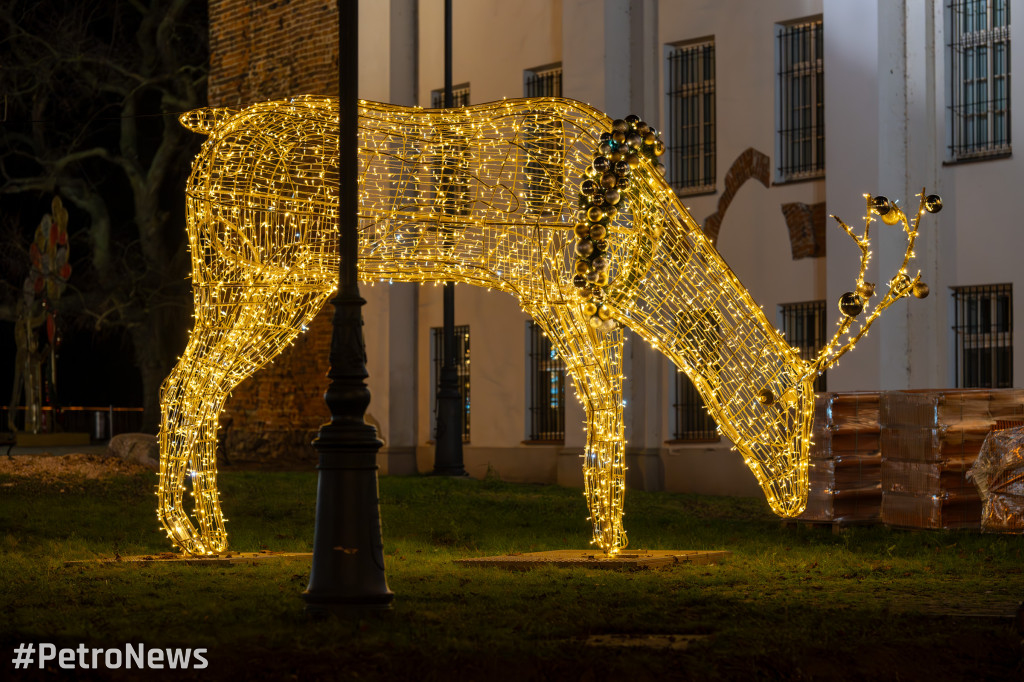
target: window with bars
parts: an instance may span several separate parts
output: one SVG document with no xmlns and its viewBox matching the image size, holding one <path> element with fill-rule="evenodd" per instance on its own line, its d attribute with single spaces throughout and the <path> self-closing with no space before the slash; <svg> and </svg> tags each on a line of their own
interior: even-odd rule
<svg viewBox="0 0 1024 682">
<path fill-rule="evenodd" d="M 469 146 L 467 142 L 449 137 L 433 149 L 433 158 L 429 165 L 437 189 L 435 193 L 435 204 L 438 214 L 445 216 L 465 216 L 469 214 L 469 206 L 471 202 L 471 189 L 468 171 L 469 163 Z M 469 84 L 465 83 L 453 87 L 453 107 L 469 106 Z M 431 91 L 431 108 L 444 108 L 444 89 Z M 441 229 L 452 229 L 452 225 L 448 224 Z"/>
<path fill-rule="evenodd" d="M 524 97 L 562 97 L 562 67 L 559 63 L 532 69 L 524 70 Z"/>
<path fill-rule="evenodd" d="M 666 104 L 668 141 L 666 166 L 670 185 L 682 194 L 714 191 L 716 176 L 716 107 L 715 84 L 715 48 L 713 38 L 690 43 L 673 45 L 667 48 L 666 79 Z"/>
<path fill-rule="evenodd" d="M 956 346 L 955 353 L 955 368 L 957 387 L 966 388 L 1008 388 L 1013 386 L 1013 355 L 1012 284 L 953 287 Z"/>
<path fill-rule="evenodd" d="M 715 421 L 705 407 L 703 400 L 692 382 L 684 372 L 678 370 L 673 367 L 673 409 L 674 419 L 673 440 L 677 442 L 716 442 L 720 440 Z"/>
<path fill-rule="evenodd" d="M 823 35 L 821 18 L 776 25 L 778 78 L 777 85 L 777 138 L 776 143 L 777 177 L 780 182 L 823 176 L 825 168 L 823 50 Z"/>
<path fill-rule="evenodd" d="M 452 91 L 453 103 L 452 107 L 458 107 L 469 106 L 470 102 L 470 83 L 465 83 L 453 86 Z M 437 89 L 431 91 L 431 108 L 444 108 L 445 94 L 445 88 Z"/>
<path fill-rule="evenodd" d="M 470 442 L 470 340 L 469 325 L 455 326 L 456 358 L 456 370 L 458 378 L 458 388 L 463 406 L 461 410 L 463 442 Z M 434 391 L 432 395 L 431 431 L 436 439 L 437 419 L 437 393 L 440 388 L 441 374 L 443 363 L 443 327 L 434 327 L 431 331 L 431 349 L 433 360 L 432 370 Z"/>
<path fill-rule="evenodd" d="M 951 131 L 950 154 L 954 161 L 1004 155 L 1010 153 L 1010 0 L 955 0 L 948 5 L 951 79 L 950 83 Z"/>
<path fill-rule="evenodd" d="M 789 344 L 800 351 L 801 358 L 808 361 L 814 359 L 826 342 L 826 305 L 824 300 L 806 302 L 781 304 L 778 309 L 780 328 Z M 814 386 L 816 392 L 827 392 L 826 371 L 816 379 Z"/>
<path fill-rule="evenodd" d="M 715 422 L 706 409 L 703 399 L 685 372 L 673 370 L 673 414 L 674 418 L 673 439 L 677 442 L 714 442 L 720 439 Z M 716 374 L 720 369 L 722 332 L 719 313 L 713 309 L 695 309 L 680 311 L 679 324 L 685 331 L 688 345 L 698 349 L 700 355 L 698 360 L 704 371 Z"/>
<path fill-rule="evenodd" d="M 527 326 L 529 371 L 527 379 L 528 383 L 528 398 L 529 440 L 541 442 L 550 441 L 564 442 L 565 433 L 565 398 L 566 376 L 565 365 L 552 346 L 551 341 L 533 321 L 528 321 Z"/>
<path fill-rule="evenodd" d="M 527 216 L 538 217 L 549 217 L 560 213 L 564 202 L 563 192 L 564 178 L 564 153 L 561 143 L 563 126 L 560 121 L 539 114 L 525 117 L 519 138 L 522 150 L 526 157 L 524 167 L 525 211 Z M 561 64 L 556 64 L 524 71 L 524 97 L 561 97 Z"/>
</svg>

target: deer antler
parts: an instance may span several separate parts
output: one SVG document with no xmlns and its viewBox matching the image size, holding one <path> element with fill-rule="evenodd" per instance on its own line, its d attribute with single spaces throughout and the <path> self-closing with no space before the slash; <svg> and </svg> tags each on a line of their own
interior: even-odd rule
<svg viewBox="0 0 1024 682">
<path fill-rule="evenodd" d="M 922 188 L 919 207 L 912 220 L 894 203 L 882 196 L 865 195 L 868 213 L 865 219 L 865 228 L 862 236 L 858 236 L 846 223 L 836 216 L 832 216 L 857 245 L 862 253 L 855 291 L 842 294 L 838 305 L 843 314 L 835 334 L 810 364 L 807 376 L 819 375 L 837 363 L 838 359 L 854 348 L 857 342 L 866 335 L 871 326 L 884 310 L 900 299 L 912 294 L 918 298 L 925 298 L 929 292 L 928 286 L 921 281 L 920 270 L 913 278 L 908 275 L 907 266 L 914 257 L 913 247 L 918 234 L 918 225 L 925 212 L 936 213 L 943 207 L 939 195 L 927 195 Z M 858 317 L 870 307 L 870 300 L 875 292 L 875 283 L 865 282 L 864 277 L 871 257 L 869 232 L 873 219 L 871 213 L 877 214 L 887 225 L 902 224 L 907 237 L 907 245 L 903 261 L 896 275 L 889 280 L 887 292 L 862 320 L 856 332 L 851 331 Z"/>
</svg>

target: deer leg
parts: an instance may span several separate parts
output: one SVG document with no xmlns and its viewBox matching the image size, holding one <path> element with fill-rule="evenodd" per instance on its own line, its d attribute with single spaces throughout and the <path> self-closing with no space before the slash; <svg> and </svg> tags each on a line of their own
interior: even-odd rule
<svg viewBox="0 0 1024 682">
<path fill-rule="evenodd" d="M 247 285 L 243 286 L 197 285 L 195 323 L 185 352 L 162 386 L 161 397 L 160 459 L 158 515 L 170 538 L 185 551 L 192 554 L 223 552 L 227 545 L 227 535 L 216 486 L 216 440 L 218 417 L 231 390 L 288 346 L 323 305 L 330 294 L 330 287 L 286 289 L 276 285 Z"/>
<path fill-rule="evenodd" d="M 531 307 L 527 311 L 548 335 L 573 381 L 577 395 L 585 405 L 587 441 L 583 465 L 585 492 L 593 530 L 593 543 L 612 556 L 628 544 L 622 522 L 625 485 L 625 463 L 621 363 L 623 344 L 622 331 L 598 332 L 589 327 L 588 320 L 578 305 L 555 305 L 545 307 Z"/>
</svg>

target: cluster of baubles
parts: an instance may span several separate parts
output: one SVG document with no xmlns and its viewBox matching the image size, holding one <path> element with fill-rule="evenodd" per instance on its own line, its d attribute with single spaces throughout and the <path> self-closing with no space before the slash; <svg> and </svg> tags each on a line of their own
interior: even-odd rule
<svg viewBox="0 0 1024 682">
<path fill-rule="evenodd" d="M 627 210 L 629 205 L 628 195 L 633 182 L 632 171 L 640 167 L 643 158 L 647 158 L 657 172 L 664 174 L 664 165 L 656 159 L 666 151 L 657 131 L 635 115 L 613 121 L 611 132 L 602 133 L 599 146 L 580 188 L 579 204 L 585 219 L 576 226 L 575 261 L 573 283 L 584 302 L 583 309 L 592 328 L 601 331 L 612 331 L 619 325 L 612 317 L 611 309 L 603 303 L 603 289 L 609 282 L 610 258 L 608 241 L 609 225 L 619 212 Z"/>
<path fill-rule="evenodd" d="M 857 292 L 846 292 L 840 297 L 839 307 L 844 316 L 853 318 L 859 315 L 875 291 L 875 283 L 863 282 L 857 286 Z M 888 282 L 895 298 L 899 298 L 909 293 L 920 299 L 926 298 L 931 290 L 926 283 L 918 281 L 912 285 L 911 278 L 904 273 L 899 273 Z M 886 225 L 895 225 L 905 218 L 903 212 L 896 204 L 883 196 L 872 196 L 868 202 L 871 212 L 876 213 Z M 942 208 L 942 201 L 939 195 L 932 194 L 925 197 L 924 208 L 928 213 L 938 213 Z"/>
</svg>

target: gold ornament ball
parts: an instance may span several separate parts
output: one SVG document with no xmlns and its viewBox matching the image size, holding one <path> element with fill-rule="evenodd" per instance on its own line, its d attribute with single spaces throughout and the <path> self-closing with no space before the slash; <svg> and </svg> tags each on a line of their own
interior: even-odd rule
<svg viewBox="0 0 1024 682">
<path fill-rule="evenodd" d="M 757 395 L 757 400 L 761 405 L 768 406 L 775 402 L 775 397 L 772 391 L 766 388 L 760 391 Z"/>
<path fill-rule="evenodd" d="M 925 283 L 919 281 L 913 285 L 912 293 L 916 298 L 920 299 L 924 299 L 929 295 L 930 291 L 929 286 Z"/>
<path fill-rule="evenodd" d="M 612 318 L 612 312 L 610 308 L 606 305 L 601 305 L 597 310 L 597 314 L 602 320 L 606 320 Z"/>
<path fill-rule="evenodd" d="M 607 286 L 609 282 L 609 274 L 607 270 L 596 273 L 597 277 L 596 282 L 599 286 Z"/>
<path fill-rule="evenodd" d="M 596 330 L 601 328 L 604 321 L 597 315 L 593 315 L 588 320 L 590 327 Z"/>
<path fill-rule="evenodd" d="M 589 236 L 595 241 L 599 241 L 604 239 L 607 235 L 607 229 L 604 225 L 598 224 L 594 224 L 589 230 Z"/>
<path fill-rule="evenodd" d="M 870 298 L 874 295 L 876 284 L 869 282 L 862 282 L 857 288 L 856 292 L 859 297 L 865 300 Z"/>
<path fill-rule="evenodd" d="M 591 301 L 587 301 L 583 306 L 583 311 L 585 315 L 589 316 L 593 316 L 598 313 L 598 308 L 597 304 Z"/>
<path fill-rule="evenodd" d="M 889 211 L 881 215 L 882 222 L 888 225 L 896 225 L 900 220 L 903 214 L 899 207 L 893 206 Z"/>
<path fill-rule="evenodd" d="M 574 233 L 578 239 L 582 239 L 590 236 L 590 229 L 587 224 L 579 223 L 574 228 Z"/>
</svg>

